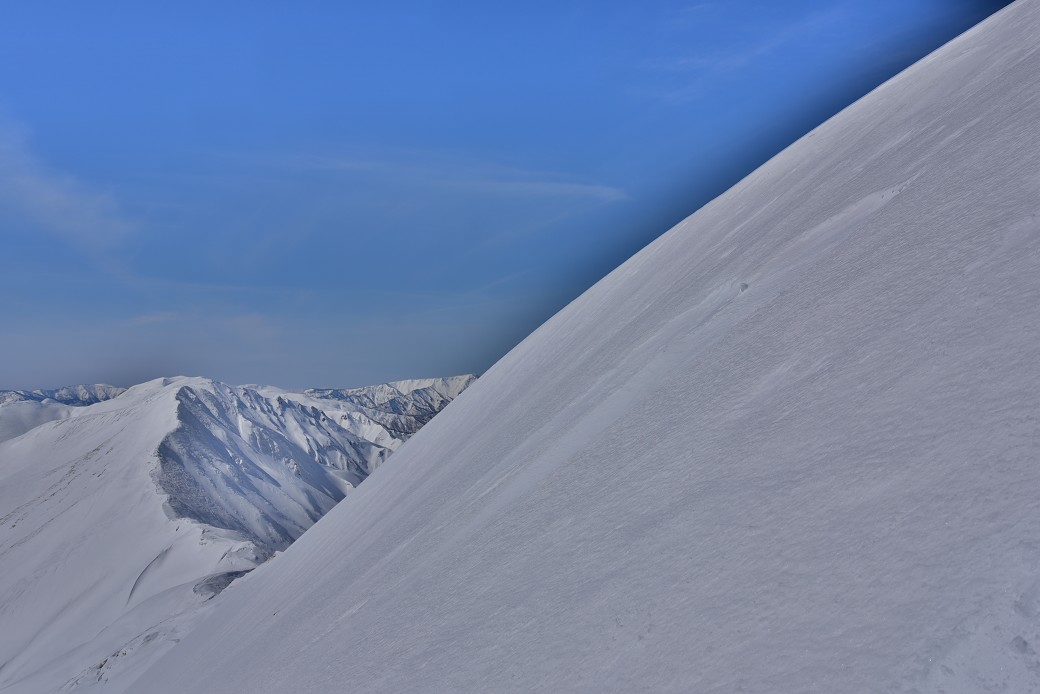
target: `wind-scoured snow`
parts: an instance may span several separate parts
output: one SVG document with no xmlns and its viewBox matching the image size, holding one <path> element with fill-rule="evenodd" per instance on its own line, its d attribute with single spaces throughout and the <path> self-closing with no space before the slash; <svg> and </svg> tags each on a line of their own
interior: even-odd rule
<svg viewBox="0 0 1040 694">
<path fill-rule="evenodd" d="M 627 262 L 526 339 L 276 560 L 231 586 L 204 622 L 137 681 L 133 690 L 158 694 L 249 692 L 758 692 L 1029 692 L 1040 684 L 1040 1 L 1021 0 L 839 114 Z"/>
<path fill-rule="evenodd" d="M 36 409 L 17 420 L 17 407 L 47 408 L 57 415 L 0 443 L 0 692 L 78 691 L 95 687 L 121 692 L 148 663 L 179 640 L 211 605 L 206 601 L 293 541 L 356 486 L 406 438 L 378 424 L 368 414 L 384 412 L 378 405 L 362 410 L 342 401 L 266 387 L 236 387 L 205 379 L 184 377 L 147 382 L 85 406 L 90 391 L 72 391 L 79 406 L 63 404 L 50 390 L 0 404 L 0 425 L 30 425 Z M 451 397 L 433 403 L 421 394 L 413 416 L 429 418 Z M 470 378 L 431 380 L 426 388 L 453 393 Z M 354 391 L 384 393 L 384 386 Z"/>
</svg>

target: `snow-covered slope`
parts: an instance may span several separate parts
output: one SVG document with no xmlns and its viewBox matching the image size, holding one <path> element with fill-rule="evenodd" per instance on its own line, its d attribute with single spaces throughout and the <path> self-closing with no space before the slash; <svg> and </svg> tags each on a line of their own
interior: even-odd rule
<svg viewBox="0 0 1040 694">
<path fill-rule="evenodd" d="M 0 445 L 0 692 L 51 692 L 105 685 L 106 691 L 119 691 L 127 678 L 176 641 L 209 605 L 203 604 L 233 580 L 286 547 L 348 493 L 402 443 L 403 437 L 372 420 L 366 412 L 341 401 L 265 387 L 234 387 L 198 377 L 152 380 L 89 406 L 71 407 L 48 395 L 8 402 L 0 407 L 43 406 L 63 408 L 60 416 Z M 453 392 L 460 379 L 433 380 L 428 387 Z M 421 396 L 417 406 L 424 414 L 430 398 Z"/>
<path fill-rule="evenodd" d="M 617 269 L 513 350 L 283 555 L 228 590 L 211 616 L 137 682 L 135 690 L 156 694 L 236 692 L 917 692 L 1040 691 L 1040 43 L 1040 0 L 1023 0 L 947 46 L 819 128 Z"/>
</svg>

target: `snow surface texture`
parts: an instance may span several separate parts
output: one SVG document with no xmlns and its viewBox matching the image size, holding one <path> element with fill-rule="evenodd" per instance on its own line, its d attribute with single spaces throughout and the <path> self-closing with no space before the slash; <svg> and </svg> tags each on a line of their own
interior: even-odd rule
<svg viewBox="0 0 1040 694">
<path fill-rule="evenodd" d="M 474 379 L 459 377 L 354 389 L 349 393 L 372 400 L 363 410 L 346 400 L 267 387 L 235 387 L 199 378 L 159 379 L 83 406 L 63 405 L 52 393 L 31 393 L 0 406 L 0 423 L 13 419 L 10 408 L 37 406 L 60 409 L 60 416 L 0 444 L 0 692 L 82 691 L 98 685 L 108 692 L 123 691 L 144 667 L 179 640 L 226 586 L 290 544 L 378 466 L 406 437 L 374 421 L 373 416 L 427 421 Z M 89 398 L 76 396 L 65 401 L 83 403 Z"/>
<path fill-rule="evenodd" d="M 395 458 L 277 559 L 229 588 L 212 614 L 136 683 L 135 691 L 157 694 L 249 692 L 784 692 L 1040 692 L 1040 10 L 1040 0 L 1024 0 L 1003 11 L 839 114 L 627 262 L 531 335 L 395 454 Z"/>
</svg>

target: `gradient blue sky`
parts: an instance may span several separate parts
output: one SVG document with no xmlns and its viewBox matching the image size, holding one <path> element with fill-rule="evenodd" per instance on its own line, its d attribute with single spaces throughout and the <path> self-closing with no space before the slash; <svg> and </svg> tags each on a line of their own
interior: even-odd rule
<svg viewBox="0 0 1040 694">
<path fill-rule="evenodd" d="M 970 0 L 712 0 L 701 2 L 210 3 L 70 2 L 9 4 L 0 30 L 0 388 L 46 387 L 81 382 L 130 383 L 180 373 L 293 387 L 357 385 L 397 378 L 482 371 L 554 312 L 635 251 L 710 200 L 783 147 L 890 76 L 1007 3 Z"/>
</svg>

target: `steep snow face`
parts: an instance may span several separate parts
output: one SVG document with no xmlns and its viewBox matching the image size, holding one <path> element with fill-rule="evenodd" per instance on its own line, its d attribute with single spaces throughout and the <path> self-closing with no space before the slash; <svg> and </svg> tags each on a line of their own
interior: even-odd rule
<svg viewBox="0 0 1040 694">
<path fill-rule="evenodd" d="M 282 550 L 340 500 L 348 490 L 367 477 L 371 462 L 383 459 L 395 446 L 389 440 L 384 447 L 365 440 L 315 406 L 306 406 L 281 396 L 265 397 L 253 390 L 216 384 L 180 387 L 175 395 L 178 427 L 159 443 L 157 482 L 173 515 L 238 532 L 268 548 Z"/>
<path fill-rule="evenodd" d="M 555 692 L 1019 692 L 1040 690 L 1040 184 L 1040 1 L 1025 0 L 998 14 L 822 126 L 619 268 L 525 340 L 275 561 L 229 588 L 209 618 L 135 683 L 141 692 Z"/>
<path fill-rule="evenodd" d="M 231 582 L 291 543 L 358 484 L 403 440 L 344 403 L 271 388 L 235 387 L 196 377 L 152 380 L 89 406 L 70 407 L 48 397 L 8 402 L 0 407 L 46 406 L 60 409 L 60 416 L 0 445 L 0 692 L 76 691 L 96 686 L 119 692 L 143 667 L 182 636 L 210 605 L 205 603 Z"/>
</svg>

